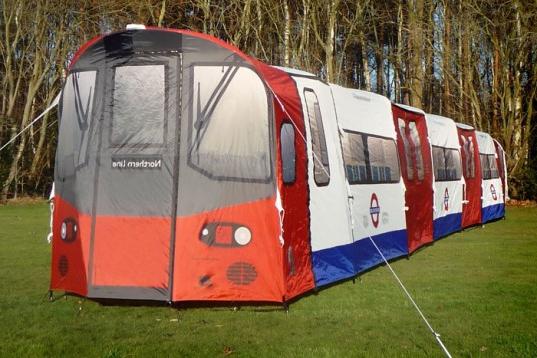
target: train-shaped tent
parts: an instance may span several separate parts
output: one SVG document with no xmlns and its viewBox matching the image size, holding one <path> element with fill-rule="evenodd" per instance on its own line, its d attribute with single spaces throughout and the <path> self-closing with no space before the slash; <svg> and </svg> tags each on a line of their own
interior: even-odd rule
<svg viewBox="0 0 537 358">
<path fill-rule="evenodd" d="M 504 216 L 505 157 L 489 135 L 458 124 L 458 134 L 452 120 L 428 115 L 416 108 L 394 104 L 383 96 L 326 83 L 309 72 L 266 65 L 224 42 L 207 35 L 187 31 L 136 27 L 92 39 L 74 55 L 61 95 L 59 115 L 60 119 L 54 178 L 55 187 L 50 288 L 92 298 L 178 301 L 286 302 L 309 291 L 353 277 L 385 261 L 407 255 L 436 238 L 468 226 Z M 441 148 L 443 157 L 435 161 L 436 148 Z M 460 172 L 459 143 L 462 150 L 462 179 Z"/>
</svg>

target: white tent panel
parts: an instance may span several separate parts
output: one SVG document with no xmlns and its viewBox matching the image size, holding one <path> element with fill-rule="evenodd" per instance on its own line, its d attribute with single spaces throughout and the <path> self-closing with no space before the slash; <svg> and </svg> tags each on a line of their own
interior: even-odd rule
<svg viewBox="0 0 537 358">
<path fill-rule="evenodd" d="M 308 155 L 308 182 L 310 190 L 311 240 L 312 251 L 317 251 L 336 246 L 348 244 L 352 242 L 350 227 L 350 219 L 348 214 L 347 195 L 338 128 L 329 86 L 318 80 L 301 77 L 294 77 L 301 98 L 306 128 L 306 139 Z M 315 98 L 317 102 L 317 108 L 320 112 L 320 118 L 323 129 L 317 128 L 318 133 L 324 132 L 328 163 L 327 168 L 322 168 L 322 153 L 314 154 L 312 137 L 316 134 L 312 130 L 312 123 L 316 118 L 316 112 Z M 318 177 L 324 178 L 325 182 L 319 182 Z"/>
<path fill-rule="evenodd" d="M 396 134 L 392 118 L 391 103 L 386 97 L 369 92 L 353 89 L 346 88 L 336 85 L 330 84 L 334 99 L 334 104 L 337 109 L 337 117 L 341 127 L 347 129 L 365 133 L 369 133 L 381 136 L 396 139 Z"/>
<path fill-rule="evenodd" d="M 460 230 L 461 226 L 462 215 L 464 179 L 462 173 L 462 164 L 456 124 L 452 119 L 438 115 L 426 114 L 426 118 L 429 138 L 432 147 L 434 182 L 434 235 L 435 239 L 445 236 L 453 232 Z"/>
<path fill-rule="evenodd" d="M 426 114 L 426 118 L 427 122 L 429 137 L 432 145 L 455 149 L 460 150 L 460 145 L 458 140 L 457 127 L 455 123 L 452 119 L 445 117 L 437 115 L 431 114 Z"/>
<path fill-rule="evenodd" d="M 482 219 L 483 223 L 503 216 L 504 204 L 504 200 L 501 180 L 499 174 L 496 161 L 497 155 L 492 137 L 487 133 L 476 130 L 476 134 L 480 156 L 482 176 Z"/>
<path fill-rule="evenodd" d="M 342 142 L 346 173 L 350 188 L 351 208 L 353 223 L 354 241 L 367 240 L 370 236 L 386 247 L 391 246 L 391 258 L 400 255 L 397 250 L 408 250 L 406 233 L 404 185 L 401 179 L 399 163 L 397 158 L 396 135 L 390 101 L 385 97 L 375 94 L 358 90 L 345 88 L 335 85 L 331 85 L 336 110 L 342 133 Z M 367 145 L 368 158 L 358 153 Z"/>
</svg>

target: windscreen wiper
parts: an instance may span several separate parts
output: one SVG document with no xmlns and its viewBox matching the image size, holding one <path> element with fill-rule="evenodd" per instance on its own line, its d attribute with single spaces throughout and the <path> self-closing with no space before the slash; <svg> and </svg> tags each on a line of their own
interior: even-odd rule
<svg viewBox="0 0 537 358">
<path fill-rule="evenodd" d="M 208 100 L 203 109 L 201 108 L 200 89 L 200 82 L 197 83 L 197 104 L 196 113 L 197 117 L 196 121 L 193 125 L 196 130 L 196 137 L 190 149 L 190 155 L 194 149 L 198 151 L 201 142 L 206 133 L 210 120 L 215 109 L 232 80 L 238 71 L 240 67 L 238 64 L 232 64 L 226 71 L 216 87 L 210 95 Z"/>
</svg>

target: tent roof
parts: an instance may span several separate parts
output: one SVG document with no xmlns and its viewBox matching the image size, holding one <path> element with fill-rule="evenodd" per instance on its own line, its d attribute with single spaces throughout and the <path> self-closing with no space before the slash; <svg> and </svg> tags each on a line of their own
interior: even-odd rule
<svg viewBox="0 0 537 358">
<path fill-rule="evenodd" d="M 305 71 L 298 69 L 280 66 L 275 66 L 273 65 L 272 67 L 276 68 L 285 72 L 292 76 L 310 77 L 312 78 L 319 79 L 318 76 L 310 72 Z"/>
<path fill-rule="evenodd" d="M 461 123 L 456 123 L 456 126 L 461 129 L 466 130 L 474 130 L 475 128 L 467 124 Z"/>
<path fill-rule="evenodd" d="M 396 133 L 393 124 L 393 117 L 391 107 L 391 103 L 386 97 L 370 92 L 342 87 L 338 85 L 331 84 L 338 120 L 343 128 L 359 132 L 392 138 L 396 139 Z"/>
<path fill-rule="evenodd" d="M 422 109 L 415 107 L 398 103 L 396 103 L 394 102 L 393 104 L 408 111 L 417 113 L 421 114 L 425 114 L 425 113 Z"/>
<path fill-rule="evenodd" d="M 458 136 L 455 122 L 451 119 L 446 117 L 441 116 L 432 114 L 425 114 L 426 118 L 429 138 L 432 145 L 442 147 L 459 149 L 460 145 L 458 140 Z"/>
<path fill-rule="evenodd" d="M 496 154 L 496 151 L 492 137 L 487 133 L 479 131 L 476 131 L 476 135 L 479 151 L 482 154 Z"/>
</svg>

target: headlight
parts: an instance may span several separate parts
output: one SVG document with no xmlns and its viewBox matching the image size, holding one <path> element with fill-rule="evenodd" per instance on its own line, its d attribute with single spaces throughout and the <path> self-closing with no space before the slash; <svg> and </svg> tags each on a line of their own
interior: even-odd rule
<svg viewBox="0 0 537 358">
<path fill-rule="evenodd" d="M 72 218 L 67 218 L 62 222 L 60 230 L 60 235 L 61 239 L 67 242 L 72 242 L 77 238 L 78 232 L 78 226 L 76 220 Z"/>
<path fill-rule="evenodd" d="M 237 228 L 234 233 L 234 238 L 235 242 L 242 246 L 247 245 L 251 240 L 251 233 L 249 229 L 243 226 L 242 226 L 238 228 Z"/>
<path fill-rule="evenodd" d="M 65 221 L 63 223 L 62 221 L 61 230 L 61 239 L 64 240 L 66 239 L 67 235 L 67 225 Z"/>
</svg>

